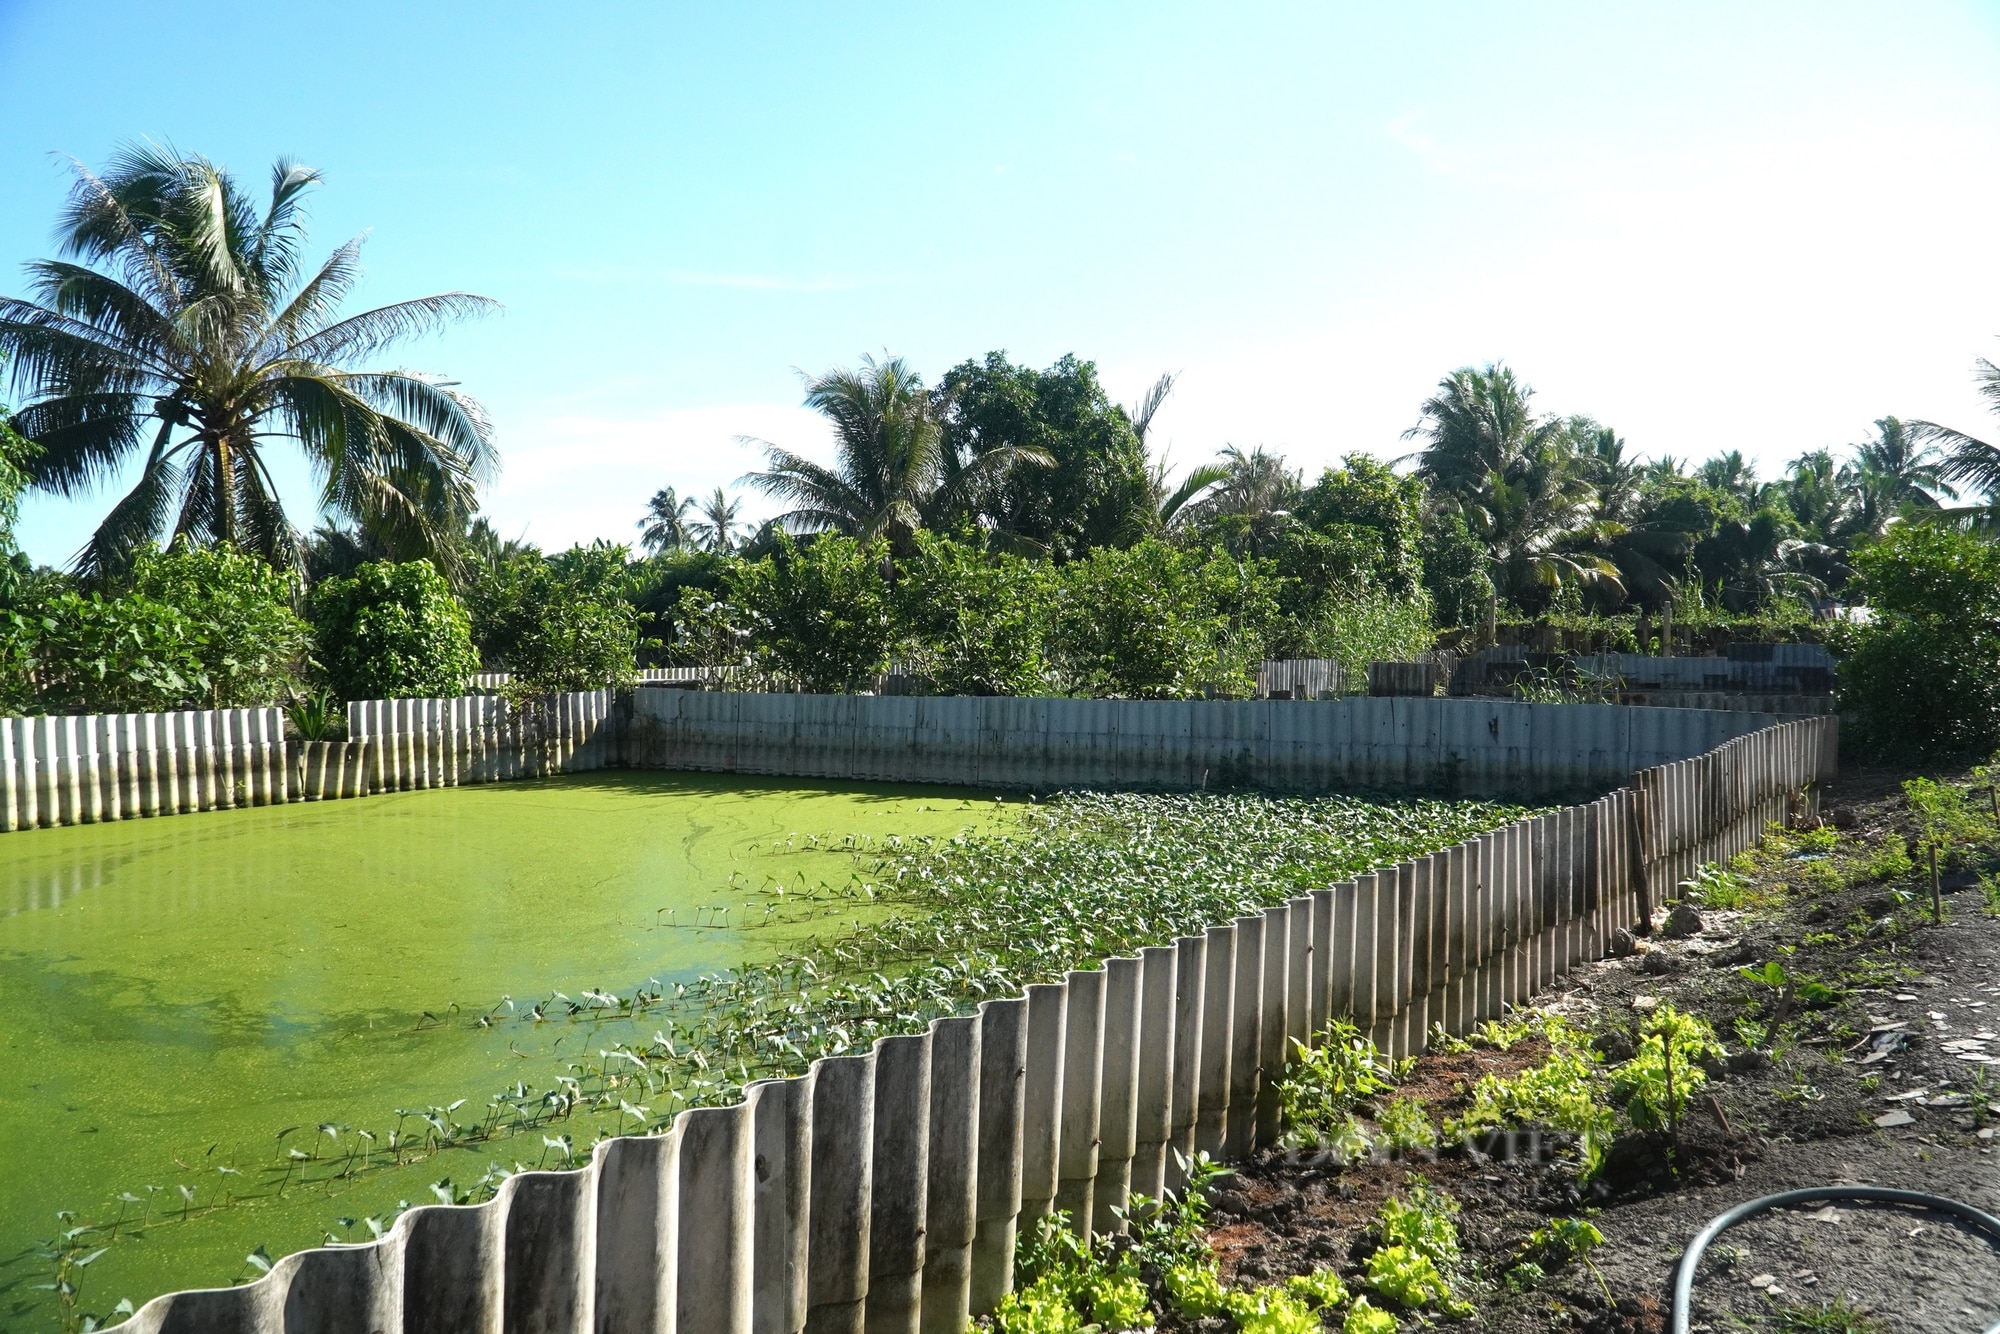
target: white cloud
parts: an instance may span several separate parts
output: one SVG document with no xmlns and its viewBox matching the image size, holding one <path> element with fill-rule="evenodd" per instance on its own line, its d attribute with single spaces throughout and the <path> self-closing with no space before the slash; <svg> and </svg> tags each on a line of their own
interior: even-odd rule
<svg viewBox="0 0 2000 1334">
<path fill-rule="evenodd" d="M 762 437 L 814 458 L 827 458 L 831 443 L 825 419 L 803 408 L 752 403 L 678 409 L 629 420 L 571 414 L 524 422 L 509 430 L 504 470 L 484 507 L 503 535 L 526 537 L 549 550 L 599 537 L 632 542 L 644 503 L 659 487 L 672 486 L 683 496 L 703 496 L 719 486 L 746 498 L 746 511 L 761 518 L 773 512 L 773 505 L 738 482 L 744 474 L 762 466 L 762 454 L 737 436 Z"/>
</svg>

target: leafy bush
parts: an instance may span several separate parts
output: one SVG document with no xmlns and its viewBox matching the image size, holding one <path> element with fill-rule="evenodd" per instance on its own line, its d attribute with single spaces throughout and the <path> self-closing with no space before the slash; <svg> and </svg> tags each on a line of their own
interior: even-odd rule
<svg viewBox="0 0 2000 1334">
<path fill-rule="evenodd" d="M 294 582 L 255 557 L 222 547 L 138 553 L 127 592 L 85 594 L 56 579 L 33 585 L 11 609 L 0 610 L 0 704 L 58 712 L 110 712 L 239 707 L 270 703 L 286 691 L 307 641 L 305 627 L 291 610 Z"/>
<path fill-rule="evenodd" d="M 1337 1017 L 1329 1022 L 1316 1046 L 1309 1048 L 1295 1042 L 1295 1057 L 1278 1088 L 1288 1144 L 1298 1147 L 1335 1148 L 1352 1158 L 1366 1152 L 1370 1144 L 1354 1119 L 1354 1110 L 1361 1101 L 1394 1086 L 1394 1071 L 1389 1061 L 1351 1022 Z"/>
<path fill-rule="evenodd" d="M 515 693 L 533 694 L 600 689 L 630 682 L 635 675 L 639 614 L 625 596 L 626 554 L 625 548 L 601 542 L 546 558 L 533 554 L 516 555 L 488 569 L 475 582 L 469 599 L 473 633 L 488 667 L 512 673 Z"/>
<path fill-rule="evenodd" d="M 2000 747 L 2000 542 L 1921 523 L 1896 526 L 1881 540 L 1854 552 L 1857 581 L 1872 614 L 1866 622 L 1845 625 L 1834 639 L 1841 658 L 1840 701 L 1855 741 L 1885 755 L 1985 755 Z"/>
<path fill-rule="evenodd" d="M 309 639 L 308 628 L 292 610 L 301 593 L 296 577 L 277 570 L 258 557 L 224 546 L 197 548 L 178 546 L 164 553 L 140 553 L 132 572 L 132 594 L 174 607 L 186 618 L 192 651 L 206 681 L 206 707 L 227 708 L 267 704 L 283 696 L 296 673 Z"/>
<path fill-rule="evenodd" d="M 888 547 L 879 541 L 865 545 L 838 534 L 822 534 L 801 545 L 785 536 L 775 555 L 737 567 L 730 572 L 730 599 L 740 610 L 758 664 L 777 675 L 796 680 L 809 692 L 852 690 L 883 667 L 894 633 L 890 595 L 882 574 Z"/>
<path fill-rule="evenodd" d="M 1027 695 L 1047 690 L 1050 672 L 1045 653 L 1053 607 L 1054 580 L 1049 567 L 1004 553 L 988 553 L 973 545 L 920 532 L 915 535 L 916 553 L 900 569 L 895 601 L 900 631 L 910 645 L 914 665 L 934 682 L 940 693 L 961 695 Z"/>
<path fill-rule="evenodd" d="M 373 562 L 360 566 L 351 578 L 325 580 L 308 601 L 308 617 L 313 627 L 319 665 L 330 688 L 343 699 L 454 697 L 462 692 L 479 663 L 472 647 L 468 617 L 445 581 L 426 560 L 399 563 Z"/>
<path fill-rule="evenodd" d="M 1643 1021 L 1637 1054 L 1614 1071 L 1610 1093 L 1638 1128 L 1676 1133 L 1688 1101 L 1707 1080 L 1699 1061 L 1723 1054 L 1713 1030 L 1705 1021 L 1662 1004 Z"/>
<path fill-rule="evenodd" d="M 1110 697 L 1168 699 L 1250 694 L 1262 653 L 1262 630 L 1275 614 L 1274 585 L 1258 561 L 1238 562 L 1218 552 L 1192 553 L 1149 539 L 1129 549 L 1103 548 L 1062 570 L 1057 617 L 1057 656 L 1064 687 L 1073 692 Z"/>
<path fill-rule="evenodd" d="M 0 628 L 4 628 L 5 703 L 10 710 L 73 713 L 161 711 L 195 707 L 205 699 L 207 682 L 195 651 L 190 623 L 177 609 L 149 598 L 131 596 L 111 598 L 64 589 L 38 597 L 32 603 L 0 614 Z"/>
</svg>

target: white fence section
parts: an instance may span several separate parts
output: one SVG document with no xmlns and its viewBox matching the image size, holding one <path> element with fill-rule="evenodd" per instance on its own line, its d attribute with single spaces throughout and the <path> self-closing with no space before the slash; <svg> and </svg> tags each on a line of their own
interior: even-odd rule
<svg viewBox="0 0 2000 1334">
<path fill-rule="evenodd" d="M 1351 698 L 1306 706 L 1280 701 L 1125 701 L 998 697 L 865 697 L 638 690 L 623 744 L 631 767 L 792 775 L 863 781 L 933 782 L 999 788 L 1105 787 L 1192 790 L 1234 786 L 1281 791 L 1422 790 L 1548 798 L 1618 787 L 1640 769 L 1693 756 L 1778 720 L 1754 713 L 1631 708 L 1614 705 L 1533 704 L 1501 699 Z"/>
<path fill-rule="evenodd" d="M 283 802 L 288 799 L 283 714 L 276 708 L 111 715 L 0 717 L 0 832 Z"/>
<path fill-rule="evenodd" d="M 1239 1159 L 1280 1133 L 1274 1090 L 1289 1039 L 1309 1040 L 1331 1016 L 1347 1017 L 1393 1054 L 1420 1050 L 1432 1023 L 1459 1035 L 1609 950 L 1619 930 L 1645 931 L 1665 891 L 1701 863 L 1734 855 L 1799 804 L 1832 763 L 1830 721 L 1809 718 L 1765 729 L 1638 775 L 1633 786 L 1120 958 L 847 1056 L 818 1060 L 804 1077 L 753 1083 L 740 1105 L 683 1111 L 662 1135 L 601 1141 L 582 1170 L 518 1173 L 485 1205 L 409 1209 L 380 1243 L 295 1253 L 249 1286 L 160 1296 L 133 1317 L 134 1334 L 299 1334 L 332 1329 L 414 1334 L 531 1330 L 559 1334 L 770 1334 L 961 1331 L 1010 1289 L 1015 1238 L 1055 1207 L 1101 1231 L 1129 1192 L 1178 1188 L 1171 1148 Z"/>
<path fill-rule="evenodd" d="M 467 696 L 454 699 L 405 699 L 349 702 L 347 741 L 301 744 L 297 788 L 307 800 L 362 796 L 369 793 L 445 787 L 601 769 L 618 762 L 616 693 L 610 690 L 564 694 L 520 706 L 495 696 Z"/>
</svg>

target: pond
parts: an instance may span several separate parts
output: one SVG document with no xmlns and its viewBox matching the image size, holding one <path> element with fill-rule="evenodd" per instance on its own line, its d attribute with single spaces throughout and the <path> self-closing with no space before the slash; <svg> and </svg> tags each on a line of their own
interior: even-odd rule
<svg viewBox="0 0 2000 1334">
<path fill-rule="evenodd" d="M 81 1269 L 74 1311 L 107 1315 L 118 1301 L 256 1276 L 259 1260 L 338 1236 L 362 1241 L 401 1206 L 461 1194 L 489 1169 L 568 1155 L 560 1133 L 459 1134 L 539 1106 L 573 1058 L 600 1066 L 598 1007 L 622 1029 L 649 1032 L 645 999 L 720 968 L 772 958 L 818 933 L 839 934 L 886 911 L 858 887 L 851 848 L 882 840 L 1008 829 L 1014 810 L 986 793 L 681 774 L 604 774 L 20 833 L 0 837 L 0 1330 L 61 1328 L 41 1244 L 81 1222 L 115 1225 L 78 1238 L 72 1260 L 109 1248 Z"/>
</svg>

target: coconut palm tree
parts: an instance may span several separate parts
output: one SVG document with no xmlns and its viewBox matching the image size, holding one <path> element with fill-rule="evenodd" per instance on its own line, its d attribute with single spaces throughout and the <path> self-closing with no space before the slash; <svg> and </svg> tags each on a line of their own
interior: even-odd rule
<svg viewBox="0 0 2000 1334">
<path fill-rule="evenodd" d="M 326 514 L 365 523 L 401 554 L 444 554 L 475 505 L 475 489 L 498 465 L 484 411 L 450 382 L 409 370 L 357 370 L 354 365 L 397 342 L 497 308 L 488 298 L 452 291 L 342 317 L 337 312 L 357 277 L 361 237 L 350 240 L 315 268 L 306 263 L 303 204 L 319 173 L 284 159 L 272 168 L 268 201 L 260 207 L 228 174 L 207 160 L 148 144 L 121 149 L 101 176 L 81 167 L 58 226 L 60 258 L 30 263 L 32 299 L 0 298 L 0 347 L 26 400 L 12 423 L 39 448 L 30 475 L 38 488 L 72 496 L 106 481 L 136 455 L 142 461 L 138 481 L 99 526 L 75 563 L 86 574 L 120 569 L 137 547 L 168 535 L 200 542 L 229 542 L 289 567 L 300 560 L 300 542 L 279 501 L 266 458 L 271 441 L 290 440 L 311 464 Z"/>
<path fill-rule="evenodd" d="M 1754 466 L 1739 450 L 1732 450 L 1705 461 L 1695 471 L 1695 479 L 1711 489 L 1737 497 L 1750 512 L 1760 508 L 1765 489 L 1757 480 Z"/>
<path fill-rule="evenodd" d="M 1616 568 L 1601 552 L 1571 550 L 1565 539 L 1583 527 L 1595 492 L 1589 469 L 1577 455 L 1572 424 L 1556 417 L 1536 417 L 1531 408 L 1533 390 L 1502 364 L 1462 369 L 1449 374 L 1422 406 L 1423 418 L 1403 436 L 1425 440 L 1415 471 L 1429 486 L 1437 509 L 1462 515 L 1470 531 L 1486 545 L 1494 583 L 1500 594 L 1520 600 L 1572 582 L 1622 591 Z"/>
<path fill-rule="evenodd" d="M 1941 509 L 1940 497 L 1956 499 L 1957 494 L 1943 475 L 1946 459 L 1934 445 L 1913 439 L 1909 426 L 1892 415 L 1875 421 L 1876 439 L 1855 445 L 1853 467 L 1859 480 L 1892 509 L 1906 507 L 1931 510 Z"/>
<path fill-rule="evenodd" d="M 967 459 L 952 458 L 943 448 L 939 406 L 902 357 L 880 361 L 864 356 L 858 370 L 838 369 L 807 379 L 805 404 L 827 417 L 834 427 L 838 462 L 827 468 L 769 442 L 743 438 L 765 450 L 768 468 L 744 479 L 793 507 L 778 519 L 793 532 L 834 531 L 865 541 L 884 536 L 899 546 L 916 529 L 965 512 L 973 496 L 1000 481 L 1015 465 L 1048 466 L 1054 461 L 1040 448 L 999 445 Z"/>
<path fill-rule="evenodd" d="M 1150 447 L 1150 429 L 1159 408 L 1177 382 L 1173 373 L 1163 373 L 1127 413 L 1141 446 L 1149 455 L 1146 478 L 1146 499 L 1160 530 L 1170 532 L 1185 526 L 1195 513 L 1188 507 L 1196 498 L 1227 476 L 1228 469 L 1219 464 L 1203 465 L 1193 469 L 1177 483 L 1171 482 L 1171 462 L 1165 449 L 1153 456 Z"/>
<path fill-rule="evenodd" d="M 1945 511 L 1950 518 L 1990 525 L 2000 521 L 2000 448 L 1959 430 L 1919 419 L 1906 424 L 1907 433 L 1913 441 L 1944 447 L 1945 459 L 1938 472 L 1941 479 L 1984 494 L 1987 503 Z M 2000 367 L 1981 357 L 1975 373 L 1979 393 L 1987 400 L 1991 411 L 2000 415 Z"/>
<path fill-rule="evenodd" d="M 733 553 L 737 549 L 742 503 L 729 495 L 719 486 L 707 499 L 694 505 L 696 520 L 689 525 L 690 539 L 706 550 L 724 555 Z"/>
<path fill-rule="evenodd" d="M 690 543 L 691 537 L 688 515 L 696 506 L 693 498 L 680 498 L 673 487 L 665 487 L 655 492 L 648 502 L 645 515 L 635 525 L 641 529 L 641 545 L 654 554 L 681 549 Z"/>
</svg>

